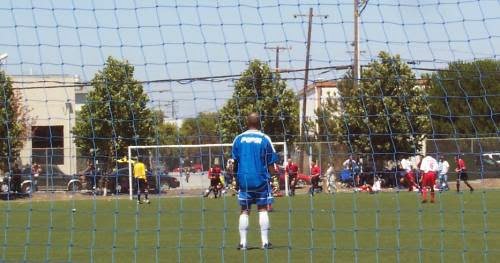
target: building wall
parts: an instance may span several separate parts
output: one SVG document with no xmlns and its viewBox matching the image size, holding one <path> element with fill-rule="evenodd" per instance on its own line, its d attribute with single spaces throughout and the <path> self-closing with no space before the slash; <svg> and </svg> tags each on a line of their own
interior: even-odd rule
<svg viewBox="0 0 500 263">
<path fill-rule="evenodd" d="M 320 108 L 320 103 L 325 102 L 328 97 L 328 94 L 333 97 L 338 97 L 338 89 L 335 87 L 328 87 L 316 88 L 312 87 L 312 88 L 308 90 L 306 98 L 306 118 L 312 120 L 316 120 L 317 118 L 315 111 L 319 106 Z M 302 125 L 302 107 L 303 103 L 302 94 L 299 94 L 299 99 L 300 125 Z"/>
<path fill-rule="evenodd" d="M 14 86 L 20 93 L 22 102 L 29 110 L 29 114 L 32 120 L 32 126 L 63 126 L 64 146 L 64 155 L 63 160 L 64 164 L 58 166 L 63 173 L 67 174 L 72 174 L 76 173 L 75 161 L 76 151 L 75 145 L 72 139 L 71 130 L 75 123 L 75 112 L 80 106 L 75 104 L 75 88 L 73 85 L 79 81 L 78 77 L 63 75 L 47 75 L 45 76 L 13 76 Z M 32 135 L 30 126 L 30 135 L 21 152 L 21 161 L 23 165 L 31 164 L 32 156 Z M 48 163 L 50 159 L 42 158 L 47 160 Z M 46 164 L 41 163 L 42 167 Z"/>
</svg>

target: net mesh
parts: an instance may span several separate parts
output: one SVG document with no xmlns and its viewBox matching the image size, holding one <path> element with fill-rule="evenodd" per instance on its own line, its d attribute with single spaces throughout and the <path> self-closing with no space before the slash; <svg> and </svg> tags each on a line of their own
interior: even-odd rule
<svg viewBox="0 0 500 263">
<path fill-rule="evenodd" d="M 340 1 L 312 0 L 232 1 L 113 1 L 75 0 L 15 1 L 0 1 L 0 146 L 1 206 L 0 235 L 2 244 L 0 261 L 80 261 L 233 262 L 276 261 L 343 262 L 429 261 L 494 262 L 500 251 L 498 188 L 500 161 L 500 65 L 496 51 L 500 45 L 499 2 L 494 0 L 395 1 L 378 0 Z M 290 159 L 299 166 L 297 195 L 276 198 L 271 216 L 273 250 L 237 250 L 239 209 L 236 197 L 227 194 L 213 200 L 202 196 L 209 182 L 188 183 L 182 175 L 183 170 L 205 175 L 215 158 L 225 165 L 230 156 L 227 148 L 187 150 L 183 147 L 134 152 L 138 156 L 145 156 L 152 178 L 151 204 L 137 204 L 127 199 L 128 147 L 143 145 L 191 145 L 231 143 L 236 135 L 246 130 L 246 115 L 257 111 L 262 129 L 275 142 L 286 142 L 289 151 L 280 148 L 280 179 L 284 176 L 286 160 Z M 423 196 L 409 188 L 421 183 L 424 175 L 418 171 L 419 154 L 446 159 L 450 167 L 447 176 L 437 176 L 435 204 L 421 203 Z M 472 195 L 462 181 L 460 194 L 456 194 L 455 159 L 458 154 L 465 162 Z M 260 247 L 259 222 L 254 213 L 250 215 L 249 243 L 252 249 Z M 311 188 L 311 161 L 317 160 L 322 178 L 317 190 Z M 279 178 L 277 196 L 285 194 Z M 180 188 L 167 177 L 168 173 L 180 183 Z"/>
</svg>

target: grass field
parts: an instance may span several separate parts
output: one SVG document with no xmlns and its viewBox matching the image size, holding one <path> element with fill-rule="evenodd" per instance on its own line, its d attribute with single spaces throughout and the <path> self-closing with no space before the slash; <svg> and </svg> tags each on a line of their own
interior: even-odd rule
<svg viewBox="0 0 500 263">
<path fill-rule="evenodd" d="M 204 199 L 199 197 L 171 198 L 154 197 L 152 204 L 139 206 L 135 202 L 123 199 L 70 200 L 64 201 L 21 201 L 1 202 L 0 207 L 3 214 L 0 220 L 2 248 L 0 262 L 8 261 L 136 262 L 317 262 L 496 262 L 500 254 L 500 191 L 477 191 L 472 194 L 448 192 L 437 196 L 438 203 L 422 205 L 416 193 L 383 193 L 372 195 L 365 193 L 344 193 L 333 195 L 320 194 L 313 197 L 303 195 L 290 198 L 278 198 L 270 216 L 272 225 L 271 238 L 275 248 L 268 251 L 257 249 L 260 245 L 260 234 L 256 212 L 250 215 L 249 245 L 256 248 L 238 252 L 235 248 L 239 241 L 237 222 L 239 213 L 235 197 L 227 197 L 223 199 Z"/>
</svg>

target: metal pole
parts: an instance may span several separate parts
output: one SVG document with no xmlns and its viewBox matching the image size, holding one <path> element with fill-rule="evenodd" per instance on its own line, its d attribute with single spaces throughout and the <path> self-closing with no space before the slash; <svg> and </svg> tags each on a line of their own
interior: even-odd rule
<svg viewBox="0 0 500 263">
<path fill-rule="evenodd" d="M 279 55 L 280 49 L 278 46 L 276 49 L 276 56 L 275 69 L 277 73 L 279 70 Z"/>
<path fill-rule="evenodd" d="M 360 75 L 360 67 L 359 60 L 360 58 L 359 41 L 359 0 L 354 0 L 354 44 L 353 42 L 354 47 L 354 51 L 353 72 L 353 87 L 357 89 L 359 81 Z"/>
<path fill-rule="evenodd" d="M 318 15 L 320 14 L 314 15 L 313 13 L 313 9 L 310 7 L 308 17 L 308 32 L 306 48 L 306 58 L 305 73 L 303 90 L 302 105 L 302 115 L 300 129 L 300 139 L 305 142 L 306 138 L 305 124 L 306 120 L 307 88 L 308 81 L 309 75 L 310 53 L 311 42 L 312 26 L 312 20 L 313 16 L 320 16 L 326 18 L 329 16 L 325 15 Z M 300 151 L 299 159 L 300 167 L 304 167 L 304 151 L 307 149 L 305 148 Z M 304 15 L 294 15 L 294 17 L 301 16 L 306 16 Z M 304 173 L 305 169 L 302 169 Z"/>
<path fill-rule="evenodd" d="M 288 164 L 288 152 L 287 148 L 286 139 L 284 141 L 284 158 L 283 165 L 285 172 L 285 196 L 289 196 L 289 176 L 287 172 L 286 173 L 286 168 Z"/>
<path fill-rule="evenodd" d="M 131 148 L 132 147 L 128 146 L 128 160 L 129 178 L 129 199 L 132 200 L 133 200 L 133 192 L 132 173 L 131 152 Z"/>
<path fill-rule="evenodd" d="M 49 182 L 48 165 L 48 148 L 45 148 L 45 169 L 46 173 L 45 171 L 46 177 L 46 192 L 50 191 L 49 190 Z"/>
<path fill-rule="evenodd" d="M 305 72 L 303 89 L 302 108 L 302 115 L 300 129 L 300 139 L 305 142 L 306 140 L 306 133 L 305 129 L 306 121 L 306 115 L 307 93 L 307 89 L 309 73 L 310 55 L 311 38 L 312 24 L 313 10 L 314 9 L 310 8 L 308 18 L 308 31 L 306 47 L 306 51 Z M 300 153 L 300 165 L 304 168 L 304 149 L 302 149 Z M 306 169 L 302 169 L 304 173 Z"/>
<path fill-rule="evenodd" d="M 291 46 L 290 48 L 286 47 L 278 46 L 274 46 L 276 47 L 263 47 L 266 49 L 270 49 L 275 50 L 276 53 L 275 58 L 275 72 L 278 73 L 279 71 L 279 56 L 280 50 L 284 50 L 291 49 Z"/>
</svg>

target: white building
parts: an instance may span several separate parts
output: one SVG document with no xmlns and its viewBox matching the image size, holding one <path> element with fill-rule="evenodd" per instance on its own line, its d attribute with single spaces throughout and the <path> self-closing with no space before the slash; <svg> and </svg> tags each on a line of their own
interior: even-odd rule
<svg viewBox="0 0 500 263">
<path fill-rule="evenodd" d="M 42 76 L 30 75 L 23 75 L 21 76 L 12 76 L 14 88 L 19 91 L 21 98 L 21 102 L 28 108 L 32 123 L 28 139 L 23 148 L 20 155 L 22 164 L 24 165 L 36 162 L 43 166 L 49 164 L 55 165 L 65 174 L 73 174 L 77 172 L 76 165 L 76 149 L 71 131 L 75 123 L 75 112 L 79 110 L 85 101 L 87 89 L 77 85 L 80 82 L 78 76 L 62 75 L 46 75 Z"/>
<path fill-rule="evenodd" d="M 312 84 L 307 86 L 306 93 L 306 114 L 305 112 L 306 119 L 316 122 L 317 118 L 315 111 L 320 108 L 321 104 L 326 101 L 329 96 L 333 98 L 340 98 L 339 92 L 337 88 L 337 82 L 334 80 L 317 80 Z M 298 93 L 299 102 L 300 122 L 302 128 L 303 104 L 303 91 Z"/>
</svg>

